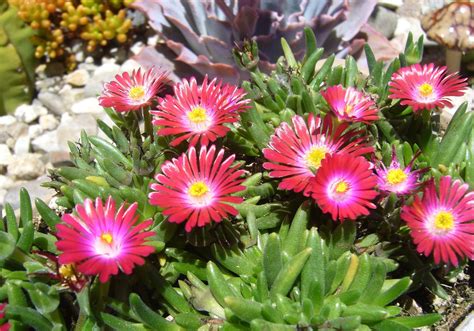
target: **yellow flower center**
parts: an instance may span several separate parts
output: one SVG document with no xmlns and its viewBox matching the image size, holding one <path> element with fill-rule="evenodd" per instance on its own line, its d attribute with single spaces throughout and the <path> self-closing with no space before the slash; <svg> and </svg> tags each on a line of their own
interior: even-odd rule
<svg viewBox="0 0 474 331">
<path fill-rule="evenodd" d="M 198 181 L 191 185 L 189 189 L 188 190 L 189 195 L 193 197 L 200 197 L 206 194 L 209 190 L 208 186 L 203 182 L 202 181 Z"/>
<path fill-rule="evenodd" d="M 305 157 L 306 163 L 309 167 L 313 167 L 317 169 L 321 166 L 321 161 L 324 159 L 327 152 L 327 148 L 324 146 L 320 147 L 314 147 L 307 153 Z"/>
<path fill-rule="evenodd" d="M 336 184 L 334 191 L 335 189 L 335 192 L 340 194 L 345 193 L 349 190 L 349 185 L 346 181 L 342 180 Z"/>
<path fill-rule="evenodd" d="M 201 123 L 207 121 L 208 118 L 207 113 L 205 109 L 199 106 L 197 106 L 191 111 L 187 114 L 189 120 L 194 123 Z"/>
<path fill-rule="evenodd" d="M 347 114 L 349 115 L 352 111 L 354 107 L 351 105 L 346 105 L 344 110 L 346 114 Z"/>
<path fill-rule="evenodd" d="M 387 174 L 386 179 L 389 184 L 394 185 L 402 183 L 407 179 L 407 175 L 406 174 L 403 170 L 399 169 L 390 169 Z"/>
<path fill-rule="evenodd" d="M 105 233 L 101 235 L 100 239 L 105 243 L 110 245 L 113 241 L 113 238 L 111 234 L 109 233 Z"/>
<path fill-rule="evenodd" d="M 421 96 L 426 97 L 430 97 L 433 92 L 433 87 L 431 84 L 427 83 L 423 83 L 423 84 L 419 86 L 418 90 Z"/>
<path fill-rule="evenodd" d="M 129 92 L 129 97 L 134 100 L 140 100 L 145 95 L 145 91 L 143 87 L 144 86 L 135 86 L 131 88 Z"/>
<path fill-rule="evenodd" d="M 454 218 L 451 212 L 441 211 L 440 212 L 436 214 L 434 221 L 434 226 L 436 230 L 440 230 L 441 231 L 446 232 L 453 229 L 454 225 Z"/>
<path fill-rule="evenodd" d="M 70 278 L 74 276 L 75 274 L 75 268 L 73 264 L 65 264 L 60 266 L 59 270 L 58 270 L 60 275 L 64 278 Z"/>
</svg>

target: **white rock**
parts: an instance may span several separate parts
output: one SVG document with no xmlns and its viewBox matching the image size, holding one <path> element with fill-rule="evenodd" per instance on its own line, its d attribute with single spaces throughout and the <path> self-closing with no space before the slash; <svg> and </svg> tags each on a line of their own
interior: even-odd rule
<svg viewBox="0 0 474 331">
<path fill-rule="evenodd" d="M 33 139 L 42 134 L 44 130 L 40 124 L 32 124 L 34 125 L 30 125 L 28 129 L 28 136 L 31 138 L 29 139 Z M 48 115 L 44 115 L 42 116 L 46 116 Z"/>
<path fill-rule="evenodd" d="M 116 64 L 112 63 L 104 63 L 94 71 L 93 75 L 86 86 L 85 85 L 84 93 L 86 97 L 96 97 L 102 92 L 103 84 L 112 80 L 113 80 L 120 70 L 120 66 Z"/>
<path fill-rule="evenodd" d="M 101 64 L 116 64 L 117 61 L 116 60 L 114 57 L 103 57 L 101 62 L 103 63 Z M 111 50 L 112 52 L 114 51 L 112 50 Z"/>
<path fill-rule="evenodd" d="M 41 159 L 41 155 L 28 153 L 24 155 L 16 155 L 8 166 L 8 174 L 13 177 L 17 179 L 31 180 L 37 178 L 45 172 L 45 167 Z"/>
<path fill-rule="evenodd" d="M 398 20 L 396 28 L 394 32 L 394 39 L 396 39 L 396 42 L 404 46 L 406 43 L 409 33 L 411 32 L 415 41 L 419 39 L 420 36 L 424 36 L 424 40 L 427 41 L 426 35 L 421 26 L 419 18 L 409 17 L 405 17 L 401 16 Z"/>
<path fill-rule="evenodd" d="M 9 177 L 4 175 L 0 175 L 0 189 L 7 189 L 13 186 L 14 185 L 14 181 Z"/>
<path fill-rule="evenodd" d="M 395 9 L 403 5 L 404 1 L 402 0 L 378 0 L 377 3 L 382 6 L 390 8 Z"/>
<path fill-rule="evenodd" d="M 48 153 L 61 150 L 57 139 L 57 131 L 49 131 L 39 136 L 32 141 L 32 147 L 35 152 Z"/>
<path fill-rule="evenodd" d="M 47 131 L 55 129 L 59 124 L 59 122 L 54 115 L 50 114 L 46 114 L 48 115 L 44 115 L 39 118 L 39 124 L 41 128 L 43 131 Z"/>
<path fill-rule="evenodd" d="M 63 104 L 64 109 L 65 110 L 61 113 L 57 115 L 61 115 L 67 112 L 70 112 L 73 104 L 83 99 L 84 97 L 84 89 L 80 88 L 73 88 L 69 85 L 65 85 L 58 93 L 61 100 Z"/>
<path fill-rule="evenodd" d="M 99 105 L 99 103 L 98 99 L 93 97 L 89 97 L 89 98 L 84 99 L 73 104 L 71 108 L 73 114 L 99 114 L 104 112 L 103 107 Z"/>
<path fill-rule="evenodd" d="M 62 150 L 68 150 L 68 141 L 75 142 L 79 140 L 81 131 L 84 130 L 90 135 L 94 135 L 97 134 L 97 126 L 96 119 L 92 115 L 88 114 L 82 114 L 73 116 L 69 114 L 64 114 L 61 119 L 60 125 L 57 130 L 57 140 L 59 145 Z"/>
<path fill-rule="evenodd" d="M 0 116 L 0 126 L 8 126 L 16 122 L 16 118 L 14 116 L 10 115 L 6 115 L 4 116 Z"/>
<path fill-rule="evenodd" d="M 58 94 L 49 92 L 41 92 L 38 94 L 38 98 L 44 106 L 48 109 L 53 113 L 60 116 L 63 113 L 68 111 L 68 110 L 62 99 Z M 65 86 L 67 86 L 71 88 L 70 84 Z"/>
<path fill-rule="evenodd" d="M 40 104 L 38 103 L 30 105 L 28 105 L 24 104 L 19 106 L 15 111 L 15 115 L 18 120 L 26 123 L 30 123 L 37 119 L 40 115 L 48 114 L 47 113 L 47 109 Z"/>
<path fill-rule="evenodd" d="M 70 85 L 78 87 L 85 86 L 89 80 L 90 76 L 87 70 L 81 69 L 77 69 L 66 76 L 65 79 L 66 83 L 70 84 Z"/>
<path fill-rule="evenodd" d="M 11 152 L 9 148 L 6 144 L 0 144 L 0 167 L 3 166 L 7 166 L 13 159 Z"/>
<path fill-rule="evenodd" d="M 132 45 L 130 49 L 133 54 L 136 55 L 141 52 L 141 51 L 145 46 L 143 42 L 139 41 Z"/>
<path fill-rule="evenodd" d="M 16 122 L 12 124 L 7 128 L 7 129 L 10 136 L 15 141 L 21 136 L 29 134 L 28 133 L 28 125 L 22 122 Z"/>
<path fill-rule="evenodd" d="M 468 102 L 468 111 L 474 111 L 474 91 L 472 88 L 468 88 L 464 94 L 464 95 L 457 97 L 449 97 L 454 107 L 445 107 L 441 112 L 440 121 L 440 125 L 443 130 L 445 130 L 455 113 L 459 107 L 464 102 Z"/>
<path fill-rule="evenodd" d="M 27 135 L 25 135 L 18 138 L 15 143 L 14 150 L 14 154 L 17 155 L 24 155 L 28 153 L 29 153 L 30 147 L 30 137 Z"/>
<path fill-rule="evenodd" d="M 128 60 L 124 62 L 120 68 L 120 72 L 132 72 L 132 70 L 136 70 L 140 68 L 141 68 L 141 66 L 138 62 L 133 59 L 128 59 Z"/>
</svg>

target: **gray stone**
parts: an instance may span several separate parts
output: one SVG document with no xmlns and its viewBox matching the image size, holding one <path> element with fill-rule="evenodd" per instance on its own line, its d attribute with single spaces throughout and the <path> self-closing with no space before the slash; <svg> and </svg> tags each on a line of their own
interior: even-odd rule
<svg viewBox="0 0 474 331">
<path fill-rule="evenodd" d="M 65 77 L 65 82 L 73 86 L 77 87 L 81 87 L 86 85 L 90 78 L 90 76 L 87 70 L 83 69 L 77 69 Z"/>
<path fill-rule="evenodd" d="M 462 96 L 456 97 L 450 97 L 450 101 L 451 101 L 454 107 L 447 107 L 443 108 L 441 112 L 440 123 L 441 129 L 444 130 L 446 129 L 453 116 L 462 103 L 467 102 L 468 106 L 468 111 L 474 111 L 474 91 L 472 88 L 468 88 Z"/>
<path fill-rule="evenodd" d="M 15 156 L 20 155 L 24 155 L 30 152 L 30 137 L 27 135 L 25 135 L 20 137 L 16 140 L 14 148 L 14 152 Z"/>
<path fill-rule="evenodd" d="M 50 114 L 46 114 L 48 115 L 44 115 L 39 118 L 39 124 L 41 128 L 43 131 L 47 131 L 55 129 L 59 124 L 59 122 L 54 115 Z"/>
<path fill-rule="evenodd" d="M 40 115 L 44 115 L 47 114 L 47 109 L 42 106 L 42 105 L 38 103 L 30 105 L 28 105 L 24 104 L 19 106 L 15 111 L 15 116 L 18 120 L 26 123 L 30 123 L 37 119 Z"/>
<path fill-rule="evenodd" d="M 64 103 L 59 95 L 55 93 L 47 92 L 40 92 L 38 96 L 38 98 L 44 106 L 50 110 L 50 112 L 59 116 L 63 114 L 63 113 L 68 111 Z"/>
<path fill-rule="evenodd" d="M 408 37 L 409 33 L 411 32 L 415 41 L 421 36 L 424 36 L 424 40 L 427 41 L 426 35 L 422 28 L 420 23 L 419 18 L 411 17 L 399 17 L 396 28 L 394 32 L 394 38 L 397 43 L 404 46 Z M 392 42 L 393 44 L 393 39 Z"/>
<path fill-rule="evenodd" d="M 54 190 L 42 187 L 41 184 L 47 181 L 49 181 L 46 175 L 40 177 L 35 180 L 26 182 L 15 186 L 9 189 L 5 198 L 5 201 L 11 204 L 14 210 L 18 209 L 20 206 L 19 193 L 21 188 L 23 187 L 27 189 L 31 199 L 33 201 L 37 198 L 42 199 L 47 205 L 54 195 Z M 34 202 L 33 207 L 34 209 Z"/>
<path fill-rule="evenodd" d="M 377 6 L 369 19 L 368 23 L 378 31 L 382 33 L 386 38 L 390 39 L 392 38 L 396 28 L 397 27 L 398 15 L 393 11 L 380 6 Z"/>
<path fill-rule="evenodd" d="M 99 104 L 99 100 L 95 97 L 91 97 L 84 99 L 77 102 L 72 105 L 71 109 L 74 114 L 99 114 L 104 112 L 103 108 Z"/>
<path fill-rule="evenodd" d="M 5 144 L 10 136 L 8 132 L 9 132 L 9 126 L 14 124 L 16 122 L 16 118 L 15 117 L 10 115 L 5 115 L 7 116 L 0 116 L 0 144 Z"/>
<path fill-rule="evenodd" d="M 470 312 L 467 316 L 455 330 L 458 331 L 470 331 L 474 330 L 474 312 Z"/>
<path fill-rule="evenodd" d="M 29 180 L 34 179 L 40 176 L 45 173 L 45 166 L 42 162 L 40 154 L 35 154 L 29 153 L 24 155 L 15 155 L 12 161 L 8 166 L 8 175 L 9 175 L 18 180 Z"/>
</svg>

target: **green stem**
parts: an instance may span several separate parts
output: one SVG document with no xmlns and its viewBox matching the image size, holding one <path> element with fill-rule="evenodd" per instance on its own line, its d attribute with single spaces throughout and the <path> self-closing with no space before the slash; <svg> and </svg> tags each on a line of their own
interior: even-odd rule
<svg viewBox="0 0 474 331">
<path fill-rule="evenodd" d="M 145 131 L 146 135 L 150 137 L 152 143 L 154 140 L 154 138 L 152 120 L 151 115 L 149 111 L 149 107 L 143 107 L 142 112 L 143 110 L 143 116 L 145 128 Z"/>
</svg>

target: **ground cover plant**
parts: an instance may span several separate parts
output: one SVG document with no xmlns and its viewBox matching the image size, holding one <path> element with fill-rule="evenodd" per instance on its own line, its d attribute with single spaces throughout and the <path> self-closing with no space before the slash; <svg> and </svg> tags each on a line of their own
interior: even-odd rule
<svg viewBox="0 0 474 331">
<path fill-rule="evenodd" d="M 280 42 L 284 56 L 277 61 L 275 70 L 267 75 L 258 69 L 259 52 L 255 43 L 247 43 L 234 53 L 238 64 L 250 77 L 241 87 L 222 83 L 219 77 L 190 78 L 179 81 L 167 95 L 163 90 L 168 75 L 158 67 L 121 74 L 105 86 L 99 101 L 114 125 L 99 121 L 102 136 L 89 136 L 84 132 L 79 142 L 70 142 L 72 166 L 52 170 L 46 186 L 57 191 L 59 208 L 52 210 L 40 200 L 34 201 L 40 217 L 34 219 L 27 190 L 22 191 L 19 219 L 8 204 L 0 230 L 1 294 L 3 328 L 50 330 L 219 330 L 407 330 L 436 323 L 441 318 L 435 311 L 411 316 L 400 304 L 400 297 L 408 297 L 419 289 L 427 289 L 444 300 L 448 295 L 441 284 L 460 273 L 474 254 L 474 192 L 474 145 L 473 114 L 461 105 L 443 136 L 438 130 L 436 113 L 455 96 L 462 95 L 467 80 L 456 74 L 447 74 L 445 68 L 418 64 L 422 56 L 422 42 L 409 39 L 405 52 L 387 66 L 376 61 L 369 47 L 365 48 L 370 75 L 360 73 L 352 56 L 347 57 L 344 66 L 333 66 L 335 55 L 329 56 L 318 70 L 315 65 L 323 53 L 310 29 L 305 30 L 306 54 L 298 62 L 285 39 Z"/>
</svg>

